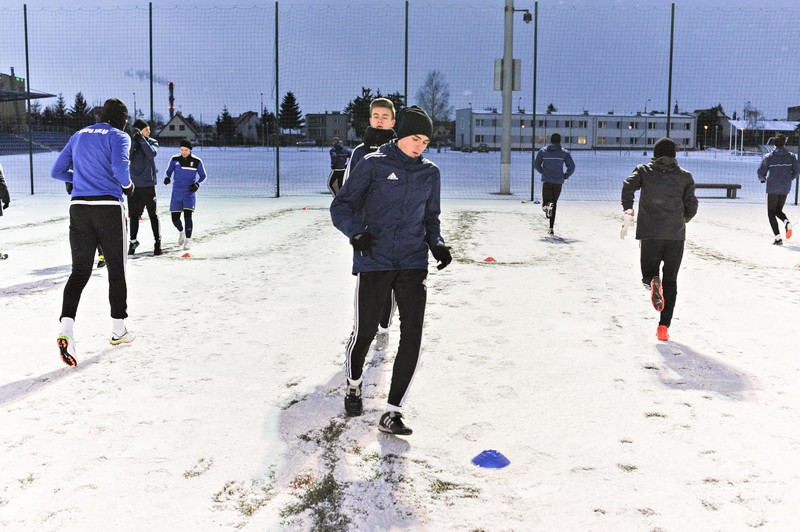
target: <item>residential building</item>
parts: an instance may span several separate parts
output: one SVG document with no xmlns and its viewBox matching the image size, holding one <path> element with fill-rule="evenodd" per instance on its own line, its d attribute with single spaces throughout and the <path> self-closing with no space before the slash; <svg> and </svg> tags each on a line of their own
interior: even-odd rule
<svg viewBox="0 0 800 532">
<path fill-rule="evenodd" d="M 346 113 L 342 113 L 337 111 L 324 113 L 310 113 L 305 115 L 305 132 L 306 138 L 316 141 L 318 146 L 323 146 L 330 145 L 334 136 L 338 137 L 347 143 L 353 143 L 356 139 L 350 127 L 350 115 Z"/>
<path fill-rule="evenodd" d="M 168 146 L 177 146 L 181 139 L 187 138 L 194 143 L 198 140 L 199 135 L 197 129 L 189 122 L 184 118 L 180 112 L 176 112 L 172 117 L 156 135 L 160 144 Z"/>
</svg>

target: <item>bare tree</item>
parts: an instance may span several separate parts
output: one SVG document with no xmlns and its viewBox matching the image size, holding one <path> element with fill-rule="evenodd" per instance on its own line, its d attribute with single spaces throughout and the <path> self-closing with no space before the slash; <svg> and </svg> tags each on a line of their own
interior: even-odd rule
<svg viewBox="0 0 800 532">
<path fill-rule="evenodd" d="M 428 113 L 433 122 L 444 122 L 449 121 L 453 109 L 449 102 L 449 85 L 445 80 L 444 76 L 439 70 L 429 71 L 423 84 L 416 93 L 417 103 L 420 107 Z"/>
</svg>

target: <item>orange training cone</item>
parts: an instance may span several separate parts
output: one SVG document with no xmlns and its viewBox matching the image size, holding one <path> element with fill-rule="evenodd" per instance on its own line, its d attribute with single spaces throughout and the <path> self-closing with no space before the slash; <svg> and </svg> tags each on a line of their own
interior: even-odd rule
<svg viewBox="0 0 800 532">
<path fill-rule="evenodd" d="M 490 256 L 486 258 L 485 257 L 484 262 L 490 263 L 493 263 L 497 261 L 492 257 Z"/>
<path fill-rule="evenodd" d="M 181 258 L 192 258 L 192 256 L 188 251 L 181 256 Z"/>
</svg>

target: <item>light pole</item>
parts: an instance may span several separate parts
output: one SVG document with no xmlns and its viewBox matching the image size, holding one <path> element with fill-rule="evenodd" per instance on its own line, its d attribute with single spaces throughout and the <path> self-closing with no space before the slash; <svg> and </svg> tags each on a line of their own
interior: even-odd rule
<svg viewBox="0 0 800 532">
<path fill-rule="evenodd" d="M 522 119 L 520 119 L 520 152 L 524 151 L 523 150 L 523 131 L 525 127 L 525 124 L 524 124 Z"/>
<path fill-rule="evenodd" d="M 720 127 L 718 123 L 715 127 L 715 149 L 718 149 L 717 139 L 718 135 L 719 127 Z"/>
<path fill-rule="evenodd" d="M 646 101 L 644 108 L 644 112 L 646 116 L 647 113 L 647 106 L 648 104 L 651 100 L 649 97 Z"/>
<path fill-rule="evenodd" d="M 265 140 L 266 134 L 264 120 L 263 94 L 261 91 L 260 95 L 261 99 L 260 100 L 260 125 L 262 137 L 262 146 L 265 146 Z"/>
<path fill-rule="evenodd" d="M 513 0 L 505 0 L 504 13 L 504 41 L 502 65 L 502 130 L 500 194 L 511 194 L 511 110 L 513 93 L 513 15 L 515 11 L 524 11 L 523 20 L 526 24 L 532 22 L 533 17 L 528 9 L 515 10 Z"/>
<path fill-rule="evenodd" d="M 707 137 L 708 124 L 706 124 L 702 127 L 704 127 L 704 135 L 703 150 L 705 150 L 707 145 L 707 141 L 706 137 Z"/>
<path fill-rule="evenodd" d="M 134 122 L 136 121 L 137 117 L 137 113 L 136 94 L 137 93 L 133 92 L 134 106 L 134 112 L 133 116 Z"/>
</svg>

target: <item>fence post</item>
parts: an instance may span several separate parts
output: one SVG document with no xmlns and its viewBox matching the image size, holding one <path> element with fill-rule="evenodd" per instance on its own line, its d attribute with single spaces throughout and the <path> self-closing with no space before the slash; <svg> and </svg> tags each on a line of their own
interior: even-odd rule
<svg viewBox="0 0 800 532">
<path fill-rule="evenodd" d="M 30 184 L 31 195 L 34 195 L 34 177 L 33 168 L 32 135 L 31 112 L 30 76 L 29 57 L 28 35 L 27 14 L 27 4 L 23 4 L 24 26 L 25 50 L 26 76 L 26 93 L 27 113 L 26 120 L 28 136 L 29 160 Z"/>
<path fill-rule="evenodd" d="M 535 169 L 536 147 L 536 139 L 537 135 L 536 130 L 536 107 L 537 85 L 537 68 L 538 30 L 538 0 L 534 4 L 534 35 L 533 58 L 533 86 L 532 121 L 531 125 L 532 139 L 531 185 L 531 202 L 536 203 L 535 195 Z"/>
<path fill-rule="evenodd" d="M 281 128 L 279 116 L 280 103 L 279 102 L 279 56 L 278 52 L 279 48 L 279 31 L 278 27 L 279 19 L 279 1 L 275 0 L 275 54 L 274 60 L 275 66 L 275 91 L 276 143 L 276 198 L 280 196 L 280 145 L 281 137 L 280 132 Z"/>
<path fill-rule="evenodd" d="M 670 42 L 669 63 L 668 90 L 667 113 L 666 137 L 670 137 L 671 121 L 671 99 L 672 87 L 673 65 L 674 26 L 675 18 L 675 4 L 672 2 L 671 11 L 671 23 Z M 645 144 L 646 146 L 646 139 Z"/>
</svg>

